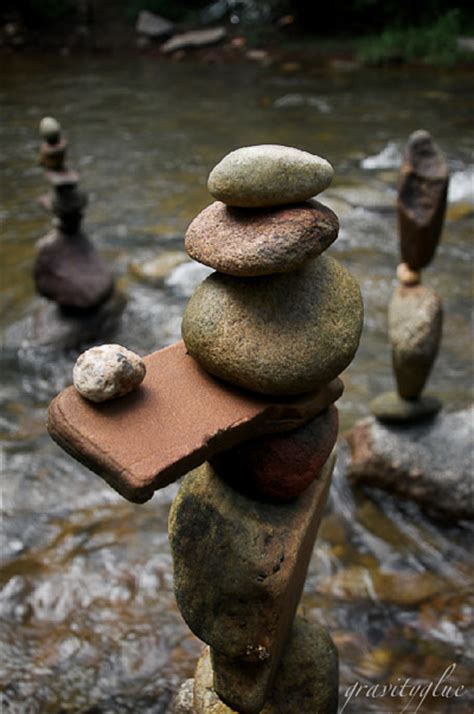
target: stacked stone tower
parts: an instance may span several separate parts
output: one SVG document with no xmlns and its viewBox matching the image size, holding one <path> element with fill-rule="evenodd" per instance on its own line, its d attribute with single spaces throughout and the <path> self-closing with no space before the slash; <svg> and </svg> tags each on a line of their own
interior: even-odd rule
<svg viewBox="0 0 474 714">
<path fill-rule="evenodd" d="M 198 664 L 194 682 L 186 684 L 175 705 L 175 713 L 335 714 L 337 707 L 338 671 L 336 651 L 325 629 L 295 616 L 331 480 L 339 417 L 334 403 L 344 391 L 339 376 L 355 355 L 362 327 L 363 305 L 357 282 L 337 261 L 324 253 L 338 235 L 338 219 L 331 210 L 311 198 L 329 185 L 333 172 L 326 160 L 292 148 L 271 145 L 247 147 L 228 154 L 209 176 L 209 189 L 216 200 L 191 223 L 186 236 L 186 250 L 194 258 L 217 269 L 197 289 L 186 309 L 182 325 L 183 341 L 146 356 L 135 391 L 99 405 L 89 399 L 110 399 L 106 384 L 122 375 L 113 373 L 122 349 L 117 344 L 101 350 L 91 350 L 78 360 L 76 376 L 87 376 L 88 390 L 70 387 L 57 396 L 49 407 L 48 430 L 58 444 L 105 479 L 127 499 L 142 504 L 154 491 L 186 474 L 170 513 L 169 534 L 173 556 L 176 598 L 182 614 L 193 632 L 208 645 Z"/>
<path fill-rule="evenodd" d="M 371 402 L 371 407 L 373 414 L 383 422 L 408 422 L 429 417 L 437 413 L 441 407 L 440 401 L 435 397 L 422 394 L 439 349 L 442 327 L 442 300 L 433 289 L 421 285 L 421 272 L 433 259 L 441 234 L 445 215 L 449 175 L 445 158 L 428 132 L 420 130 L 413 133 L 409 138 L 400 172 L 397 208 L 400 246 L 402 262 L 397 269 L 398 285 L 392 297 L 388 310 L 389 334 L 392 350 L 392 363 L 398 391 L 384 393 Z"/>
<path fill-rule="evenodd" d="M 217 455 L 185 478 L 171 512 L 169 531 L 174 560 L 176 597 L 182 613 L 193 632 L 209 646 L 198 666 L 194 688 L 194 709 L 199 713 L 219 711 L 258 712 L 287 712 L 335 712 L 337 708 L 337 662 L 327 632 L 301 620 L 293 623 L 331 478 L 338 419 L 332 396 L 312 421 L 289 433 L 257 438 Z M 187 350 L 207 372 L 240 388 L 268 395 L 289 397 L 327 387 L 352 361 L 360 337 L 363 309 L 359 289 L 354 279 L 336 260 L 323 254 L 338 235 L 338 218 L 328 207 L 310 198 L 329 186 L 333 172 L 326 160 L 292 148 L 271 145 L 242 148 L 229 154 L 212 170 L 207 187 L 217 200 L 196 217 L 187 230 L 185 245 L 189 256 L 217 270 L 197 290 L 187 306 L 181 331 Z"/>
<path fill-rule="evenodd" d="M 115 291 L 113 276 L 94 246 L 81 228 L 81 224 L 88 197 L 79 187 L 79 175 L 66 167 L 67 142 L 62 138 L 60 124 L 52 117 L 45 117 L 40 124 L 40 133 L 43 139 L 40 151 L 39 163 L 44 167 L 46 178 L 52 189 L 50 193 L 40 198 L 40 203 L 53 214 L 53 230 L 37 242 L 37 252 L 33 272 L 35 284 L 38 293 L 54 303 L 55 311 L 49 311 L 42 321 L 56 324 L 56 329 L 47 328 L 51 336 L 65 339 L 68 347 L 82 341 L 94 338 L 105 329 L 110 330 L 123 309 L 125 302 L 124 297 Z"/>
</svg>

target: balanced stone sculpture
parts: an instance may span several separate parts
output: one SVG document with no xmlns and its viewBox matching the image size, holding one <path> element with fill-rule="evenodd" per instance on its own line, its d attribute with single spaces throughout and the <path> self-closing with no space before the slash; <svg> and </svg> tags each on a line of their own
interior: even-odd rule
<svg viewBox="0 0 474 714">
<path fill-rule="evenodd" d="M 442 326 L 442 301 L 433 289 L 421 285 L 421 270 L 431 262 L 440 238 L 445 212 L 449 176 L 446 160 L 428 132 L 419 130 L 413 133 L 409 138 L 400 172 L 398 199 L 399 236 L 402 262 L 397 269 L 399 284 L 394 293 L 388 309 L 389 334 L 392 350 L 392 361 L 398 392 L 383 393 L 371 402 L 371 410 L 378 419 L 387 422 L 410 422 L 432 416 L 440 410 L 441 404 L 437 398 L 422 394 L 439 349 Z"/>
<path fill-rule="evenodd" d="M 92 243 L 82 230 L 81 225 L 84 210 L 87 204 L 87 195 L 78 187 L 79 179 L 78 174 L 65 166 L 66 141 L 61 138 L 59 122 L 48 116 L 40 124 L 40 132 L 44 139 L 40 153 L 40 163 L 46 168 L 46 177 L 52 189 L 51 193 L 41 199 L 42 205 L 54 214 L 53 230 L 37 242 L 37 252 L 33 272 L 37 292 L 55 305 L 40 314 L 37 326 L 38 337 L 47 342 L 61 342 L 67 347 L 72 347 L 113 329 L 125 305 L 125 299 L 115 288 L 113 276 Z"/>
<path fill-rule="evenodd" d="M 173 555 L 176 598 L 185 621 L 208 646 L 197 667 L 191 703 L 188 682 L 175 711 L 204 712 L 332 714 L 337 710 L 338 669 L 336 649 L 324 629 L 295 616 L 331 480 L 338 423 L 335 402 L 343 391 L 339 375 L 353 359 L 360 337 L 364 309 L 356 280 L 334 259 L 322 254 L 338 235 L 338 217 L 311 197 L 329 185 L 333 170 L 325 160 L 295 149 L 274 145 L 249 147 L 233 152 L 212 171 L 208 186 L 218 201 L 195 218 L 185 235 L 188 254 L 217 269 L 193 294 L 182 321 L 183 342 L 145 357 L 146 375 L 141 386 L 129 395 L 98 405 L 86 400 L 71 386 L 50 404 L 48 427 L 52 437 L 66 450 L 99 474 L 128 499 L 142 503 L 161 487 L 187 473 L 170 512 L 169 535 Z"/>
</svg>

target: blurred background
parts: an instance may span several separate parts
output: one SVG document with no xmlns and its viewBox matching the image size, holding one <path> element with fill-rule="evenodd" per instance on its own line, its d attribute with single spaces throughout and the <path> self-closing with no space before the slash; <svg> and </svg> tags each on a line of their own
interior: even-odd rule
<svg viewBox="0 0 474 714">
<path fill-rule="evenodd" d="M 156 260 L 182 251 L 186 226 L 211 200 L 205 185 L 209 171 L 230 150 L 248 144 L 277 143 L 295 146 L 326 157 L 335 167 L 335 179 L 322 198 L 340 216 L 341 234 L 330 250 L 359 280 L 367 314 L 358 356 L 344 376 L 346 391 L 340 402 L 341 433 L 367 414 L 370 399 L 393 385 L 385 317 L 399 259 L 395 208 L 397 175 L 408 134 L 420 128 L 430 131 L 446 156 L 451 172 L 448 209 L 441 245 L 423 280 L 441 294 L 445 310 L 444 341 L 429 384 L 450 412 L 472 403 L 472 364 L 471 288 L 473 195 L 473 25 L 471 3 L 436 0 L 406 3 L 359 0 L 352 2 L 206 2 L 55 0 L 6 1 L 1 8 L 1 285 L 3 339 L 0 437 L 3 445 L 2 636 L 0 675 L 4 711 L 31 714 L 165 713 L 175 690 L 193 671 L 201 646 L 185 625 L 174 602 L 166 517 L 177 486 L 166 487 L 144 506 L 131 505 L 59 449 L 45 433 L 46 407 L 56 393 L 69 383 L 77 354 L 39 345 L 29 338 L 37 304 L 31 275 L 35 241 L 49 230 L 50 220 L 36 202 L 46 185 L 37 163 L 39 119 L 48 114 L 59 119 L 69 142 L 69 164 L 78 170 L 90 200 L 83 227 L 115 272 L 130 298 L 116 341 L 144 355 L 178 340 L 185 301 L 209 271 L 184 259 L 149 278 Z M 450 682 L 469 686 L 474 661 L 472 525 L 431 520 L 414 505 L 374 490 L 350 489 L 343 470 L 348 451 L 342 440 L 337 470 L 300 607 L 305 616 L 328 627 L 341 655 L 341 698 L 353 682 L 432 681 L 455 662 Z M 473 712 L 474 700 L 468 693 L 464 699 L 430 701 L 428 712 Z M 345 712 L 392 712 L 393 701 L 352 699 Z M 223 29 L 194 47 L 176 41 L 184 32 Z M 164 34 L 143 10 L 170 21 Z"/>
</svg>

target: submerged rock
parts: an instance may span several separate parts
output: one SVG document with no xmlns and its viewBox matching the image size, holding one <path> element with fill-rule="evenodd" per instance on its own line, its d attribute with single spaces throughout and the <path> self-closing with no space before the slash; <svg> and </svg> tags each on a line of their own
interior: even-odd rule
<svg viewBox="0 0 474 714">
<path fill-rule="evenodd" d="M 140 385 L 146 375 L 146 367 L 140 356 L 118 344 L 107 344 L 91 348 L 80 355 L 77 360 L 73 370 L 73 378 L 74 386 L 81 395 L 92 402 L 102 402 L 128 394 Z"/>
<path fill-rule="evenodd" d="M 318 624 L 309 622 L 298 616 L 294 621 L 290 637 L 278 669 L 274 685 L 260 714 L 336 714 L 338 702 L 338 658 L 337 651 L 328 632 Z M 196 714 L 232 714 L 235 710 L 226 705 L 215 691 L 216 672 L 211 661 L 212 652 L 206 648 L 198 663 L 194 683 L 194 705 Z M 240 670 L 239 686 L 244 692 L 247 684 L 251 685 L 255 672 L 255 667 Z M 240 709 L 243 713 L 248 710 Z"/>
<path fill-rule="evenodd" d="M 306 264 L 302 269 L 284 274 L 243 279 L 216 273 L 207 278 L 197 289 L 187 306 L 182 323 L 182 334 L 187 350 L 208 372 L 233 384 L 264 394 L 291 395 L 309 391 L 329 382 L 346 368 L 353 358 L 359 343 L 363 317 L 363 306 L 359 286 L 350 273 L 332 258 L 322 255 Z"/>
<path fill-rule="evenodd" d="M 222 273 L 239 276 L 254 276 L 286 272 L 299 268 L 309 259 L 317 256 L 328 248 L 338 235 L 339 223 L 337 216 L 328 208 L 315 200 L 291 206 L 256 209 L 230 208 L 218 200 L 206 208 L 191 222 L 186 234 L 185 245 L 187 253 L 195 260 L 209 266 Z"/>
<path fill-rule="evenodd" d="M 409 138 L 400 172 L 398 200 L 398 216 L 401 252 L 402 260 L 413 270 L 418 270 L 428 265 L 434 254 L 440 238 L 445 214 L 449 176 L 448 166 L 443 155 L 428 132 L 420 130 L 413 133 Z"/>
<path fill-rule="evenodd" d="M 210 465 L 206 464 L 186 476 L 171 509 L 169 524 L 169 535 L 173 555 L 175 592 L 180 611 L 193 632 L 220 656 L 239 660 L 241 665 L 256 666 L 265 665 L 251 692 L 220 683 L 219 692 L 228 703 L 239 711 L 260 711 L 271 686 L 302 590 L 311 553 L 327 495 L 334 461 L 333 457 L 323 469 L 318 479 L 295 501 L 282 505 L 260 503 L 238 493 L 216 475 Z"/>
<path fill-rule="evenodd" d="M 440 297 L 432 289 L 421 286 L 407 287 L 398 285 L 391 300 L 388 313 L 390 342 L 392 347 L 392 361 L 399 394 L 403 399 L 414 399 L 420 395 L 428 378 L 437 355 L 441 338 L 442 326 L 442 305 Z"/>
<path fill-rule="evenodd" d="M 449 414 L 442 412 L 432 420 L 409 426 L 385 425 L 370 417 L 358 423 L 347 436 L 352 453 L 352 462 L 348 470 L 348 476 L 352 481 L 382 488 L 419 502 L 421 506 L 448 518 L 474 518 L 474 484 L 472 466 L 472 446 L 474 442 L 474 406 Z"/>
<path fill-rule="evenodd" d="M 129 266 L 129 270 L 134 277 L 146 283 L 156 286 L 160 285 L 172 272 L 178 266 L 189 261 L 185 253 L 181 251 L 167 251 L 155 257 L 142 262 L 132 261 Z"/>
<path fill-rule="evenodd" d="M 304 201 L 318 194 L 328 187 L 333 177 L 333 168 L 326 160 L 320 157 L 292 147 L 270 144 L 243 147 L 231 152 L 222 159 L 211 172 L 208 179 L 208 191 L 217 199 L 231 206 L 250 207 L 261 207 L 288 204 Z"/>
</svg>

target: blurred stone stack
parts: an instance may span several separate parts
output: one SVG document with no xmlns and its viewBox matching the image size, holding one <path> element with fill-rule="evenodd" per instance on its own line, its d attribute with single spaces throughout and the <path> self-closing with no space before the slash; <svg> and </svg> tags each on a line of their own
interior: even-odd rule
<svg viewBox="0 0 474 714">
<path fill-rule="evenodd" d="M 432 416 L 440 410 L 441 404 L 437 398 L 422 393 L 438 352 L 442 328 L 442 300 L 433 289 L 421 285 L 421 270 L 430 263 L 435 253 L 441 234 L 445 214 L 449 174 L 445 158 L 428 132 L 420 130 L 413 133 L 409 138 L 400 172 L 398 204 L 399 233 L 402 263 L 397 268 L 398 286 L 395 290 L 388 311 L 390 341 L 392 348 L 392 360 L 397 386 L 397 392 L 384 393 L 371 402 L 372 413 L 380 420 L 387 422 L 410 422 Z"/>
<path fill-rule="evenodd" d="M 111 332 L 115 327 L 125 305 L 125 298 L 115 288 L 113 276 L 90 240 L 80 228 L 87 201 L 87 195 L 79 189 L 79 177 L 77 173 L 67 168 L 65 162 L 67 143 L 61 136 L 61 127 L 55 119 L 47 117 L 40 122 L 40 133 L 43 139 L 40 151 L 40 163 L 45 169 L 45 175 L 53 191 L 39 199 L 43 206 L 54 214 L 53 230 L 38 241 L 33 273 L 37 292 L 54 303 L 39 313 L 36 327 L 37 337 L 41 342 L 61 344 L 66 347 L 74 347 L 84 342 Z"/>
<path fill-rule="evenodd" d="M 175 712 L 273 712 L 323 714 L 337 711 L 337 655 L 327 632 L 295 616 L 330 483 L 338 425 L 337 410 L 333 403 L 343 391 L 338 375 L 349 365 L 356 351 L 362 327 L 363 309 L 359 288 L 352 276 L 334 259 L 323 254 L 338 235 L 338 218 L 329 208 L 311 198 L 329 186 L 334 171 L 325 160 L 293 148 L 269 145 L 243 148 L 229 154 L 212 170 L 207 187 L 217 200 L 196 217 L 186 234 L 186 249 L 191 257 L 217 270 L 199 286 L 189 302 L 183 320 L 182 333 L 187 352 L 210 374 L 250 393 L 280 396 L 291 401 L 298 394 L 321 391 L 323 409 L 305 425 L 289 432 L 255 438 L 216 455 L 184 478 L 170 515 L 169 532 L 173 555 L 176 597 L 183 616 L 193 632 L 209 646 L 197 666 L 191 704 L 189 682 L 178 697 Z"/>
</svg>

